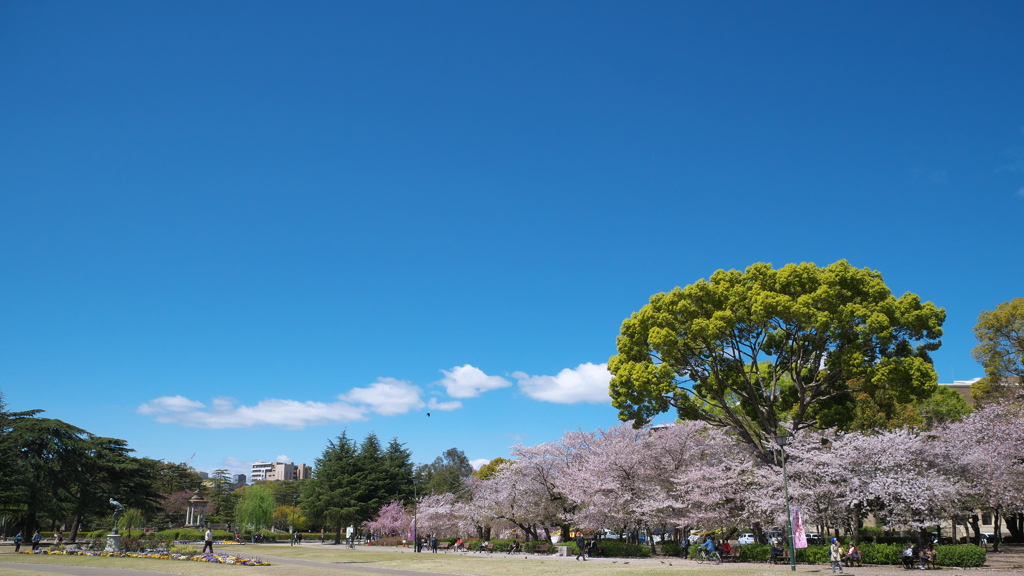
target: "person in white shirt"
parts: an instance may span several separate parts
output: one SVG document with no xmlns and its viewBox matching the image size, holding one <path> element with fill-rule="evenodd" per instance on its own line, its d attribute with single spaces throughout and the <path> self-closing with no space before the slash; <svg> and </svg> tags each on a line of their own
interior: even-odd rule
<svg viewBox="0 0 1024 576">
<path fill-rule="evenodd" d="M 210 554 L 214 554 L 213 547 L 213 537 L 212 532 L 208 527 L 204 536 L 204 547 L 202 553 L 205 554 L 208 548 Z"/>
</svg>

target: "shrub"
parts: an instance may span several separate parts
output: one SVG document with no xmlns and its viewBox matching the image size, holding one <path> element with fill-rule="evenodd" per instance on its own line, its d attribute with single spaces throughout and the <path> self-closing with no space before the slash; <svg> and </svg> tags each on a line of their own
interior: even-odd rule
<svg viewBox="0 0 1024 576">
<path fill-rule="evenodd" d="M 899 544 L 889 543 L 880 543 L 866 542 L 857 547 L 861 553 L 862 563 L 866 564 L 887 565 L 899 565 L 902 561 L 902 553 L 904 546 Z"/>
<path fill-rule="evenodd" d="M 824 545 L 813 545 L 802 549 L 796 549 L 796 561 L 799 563 L 807 563 L 811 564 L 829 562 L 829 547 Z"/>
<path fill-rule="evenodd" d="M 668 556 L 680 556 L 681 552 L 681 547 L 679 543 L 674 541 L 666 541 L 661 543 L 661 554 Z"/>
<path fill-rule="evenodd" d="M 986 558 L 986 552 L 985 548 L 970 544 L 965 545 L 960 545 L 940 546 L 936 547 L 936 565 L 965 568 L 972 567 L 980 567 L 984 565 Z"/>
<path fill-rule="evenodd" d="M 601 540 L 596 543 L 603 549 L 603 555 L 609 557 L 633 557 L 646 558 L 651 556 L 651 552 L 650 548 L 644 545 L 630 544 L 621 541 L 609 540 Z"/>
<path fill-rule="evenodd" d="M 169 551 L 174 554 L 179 554 L 189 556 L 193 556 L 198 554 L 198 549 L 194 546 L 183 544 L 171 546 Z"/>
<path fill-rule="evenodd" d="M 740 547 L 740 562 L 767 562 L 770 558 L 770 550 L 771 546 L 766 544 L 749 544 Z"/>
</svg>

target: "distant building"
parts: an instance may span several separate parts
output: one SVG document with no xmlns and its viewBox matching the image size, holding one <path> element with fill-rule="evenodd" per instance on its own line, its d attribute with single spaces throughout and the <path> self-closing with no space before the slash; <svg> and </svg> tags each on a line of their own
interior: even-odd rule
<svg viewBox="0 0 1024 576">
<path fill-rule="evenodd" d="M 201 479 L 205 479 L 203 480 L 209 479 L 209 473 L 201 471 L 198 473 Z"/>
<path fill-rule="evenodd" d="M 304 464 L 297 465 L 291 462 L 257 462 L 252 465 L 251 478 L 253 482 L 260 480 L 270 481 L 297 480 L 310 478 L 312 471 L 310 467 Z"/>
<path fill-rule="evenodd" d="M 232 485 L 234 490 L 247 484 L 246 479 L 246 474 L 237 474 L 232 477 L 233 479 Z"/>
</svg>

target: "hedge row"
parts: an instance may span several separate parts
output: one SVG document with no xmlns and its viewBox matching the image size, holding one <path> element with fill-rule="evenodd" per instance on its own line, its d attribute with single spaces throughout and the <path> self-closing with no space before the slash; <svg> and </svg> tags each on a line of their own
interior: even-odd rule
<svg viewBox="0 0 1024 576">
<path fill-rule="evenodd" d="M 986 559 L 986 551 L 982 546 L 967 545 L 936 546 L 937 557 L 936 566 L 958 567 L 962 568 L 983 566 Z M 901 565 L 902 555 L 905 546 L 900 544 L 878 544 L 870 542 L 863 542 L 858 546 L 863 564 L 882 565 Z M 829 546 L 818 545 L 796 550 L 796 560 L 800 563 L 823 563 L 829 561 Z M 764 562 L 770 559 L 770 545 L 751 544 L 742 546 L 740 550 L 740 562 Z M 678 556 L 678 544 L 674 553 Z"/>
</svg>

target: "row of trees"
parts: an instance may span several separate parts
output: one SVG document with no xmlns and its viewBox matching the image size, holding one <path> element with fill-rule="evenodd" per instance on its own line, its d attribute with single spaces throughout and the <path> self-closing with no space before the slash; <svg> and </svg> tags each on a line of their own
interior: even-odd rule
<svg viewBox="0 0 1024 576">
<path fill-rule="evenodd" d="M 706 423 L 686 420 L 675 425 L 636 429 L 627 424 L 606 430 L 569 432 L 555 443 L 513 447 L 514 460 L 502 462 L 490 478 L 473 477 L 462 494 L 425 494 L 416 503 L 420 530 L 447 536 L 483 535 L 486 530 L 517 529 L 529 539 L 542 539 L 558 532 L 566 540 L 572 527 L 634 534 L 696 529 L 726 533 L 751 526 L 785 527 L 782 470 L 732 433 Z M 1024 509 L 1024 412 L 1019 404 L 993 404 L 958 422 L 949 422 L 927 431 L 902 429 L 875 432 L 797 431 L 787 450 L 790 495 L 794 505 L 801 508 L 806 522 L 857 536 L 869 514 L 888 530 L 927 530 L 952 521 L 978 536 L 978 510 L 1004 517 Z M 384 505 L 366 527 L 376 531 L 405 534 L 410 522 L 410 508 L 397 501 Z M 1020 523 L 1011 523 L 1014 538 L 1023 538 Z M 1001 431 L 998 443 L 990 440 L 993 428 Z M 779 445 L 769 448 L 782 456 Z"/>
<path fill-rule="evenodd" d="M 227 469 L 216 470 L 207 481 L 186 465 L 135 457 L 124 440 L 101 437 L 62 421 L 42 417 L 40 410 L 9 412 L 0 393 L 0 488 L 0 514 L 5 532 L 66 529 L 70 541 L 75 541 L 80 528 L 109 530 L 112 510 L 108 499 L 115 498 L 128 509 L 121 519 L 123 529 L 183 524 L 189 502 L 198 489 L 208 501 L 207 520 L 241 528 L 264 529 L 331 529 L 339 540 L 343 529 L 369 519 L 384 503 L 394 499 L 410 502 L 418 487 L 420 493 L 460 492 L 473 470 L 463 452 L 452 447 L 430 464 L 415 466 L 407 449 L 395 438 L 384 448 L 372 432 L 358 445 L 344 433 L 329 444 L 317 462 L 313 480 L 268 482 L 238 488 L 233 486 Z"/>
<path fill-rule="evenodd" d="M 416 467 L 412 462 L 410 453 L 396 437 L 384 448 L 375 434 L 371 433 L 359 444 L 344 433 L 329 442 L 322 455 L 316 460 L 313 478 L 303 483 L 300 507 L 303 516 L 313 526 L 318 526 L 334 532 L 336 543 L 341 541 L 343 531 L 349 526 L 359 527 L 390 501 L 411 502 L 415 494 L 449 494 L 462 492 L 473 469 L 463 452 L 455 448 L 450 449 L 429 464 Z"/>
<path fill-rule="evenodd" d="M 108 500 L 113 497 L 132 511 L 124 516 L 126 520 L 141 517 L 153 518 L 165 512 L 167 501 L 171 495 L 186 491 L 190 494 L 199 486 L 200 476 L 185 466 L 134 456 L 124 440 L 97 436 L 61 420 L 41 417 L 42 410 L 10 412 L 0 393 L 0 497 L 0 512 L 5 520 L 3 528 L 31 533 L 37 528 L 54 530 L 67 525 L 72 542 L 76 537 L 80 526 L 108 522 L 113 512 Z"/>
</svg>

